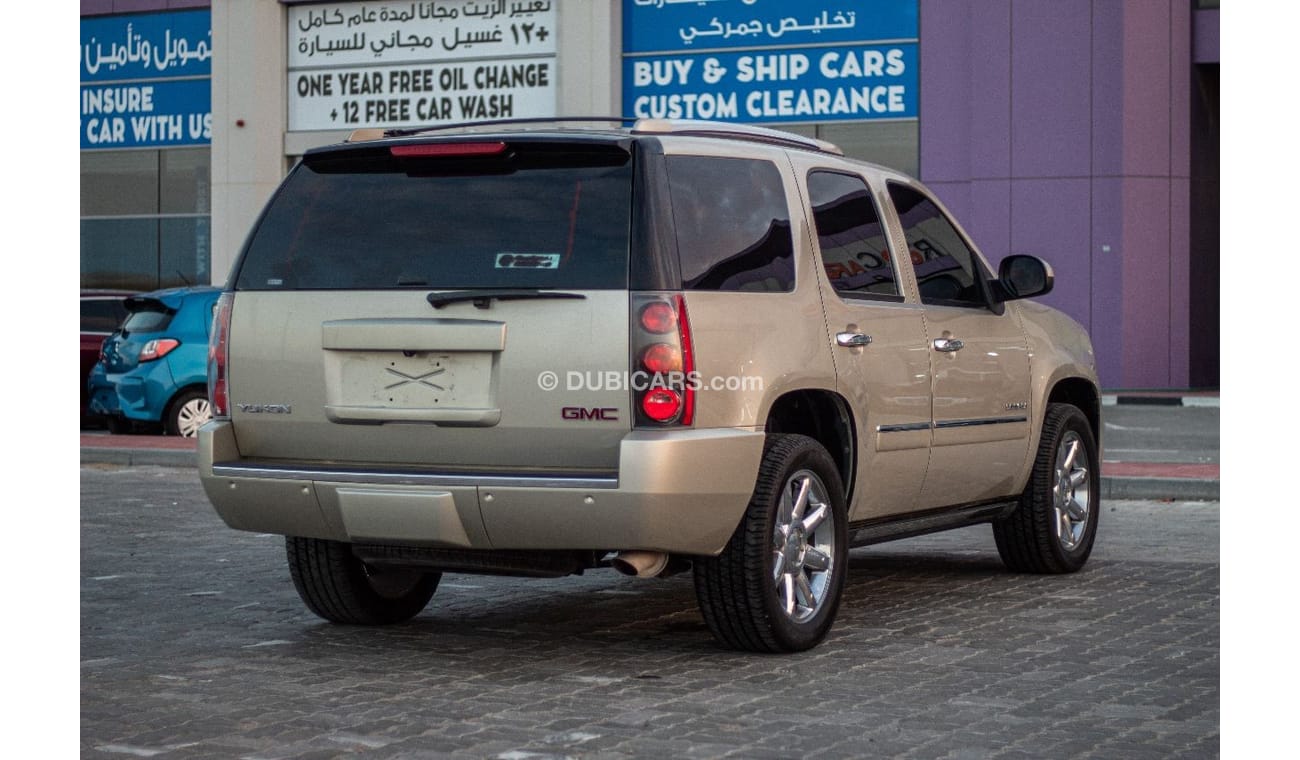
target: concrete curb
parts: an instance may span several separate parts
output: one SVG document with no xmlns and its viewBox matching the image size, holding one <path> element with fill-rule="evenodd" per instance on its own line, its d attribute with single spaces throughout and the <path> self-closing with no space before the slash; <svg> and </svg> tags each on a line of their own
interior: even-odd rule
<svg viewBox="0 0 1300 760">
<path fill-rule="evenodd" d="M 1103 500 L 1154 500 L 1171 499 L 1179 501 L 1220 501 L 1220 481 L 1203 479 L 1147 477 L 1108 477 L 1103 475 L 1101 479 L 1101 495 Z"/>
<path fill-rule="evenodd" d="M 1181 396 L 1155 395 L 1102 394 L 1102 406 L 1131 405 L 1158 406 L 1170 406 L 1220 408 L 1220 396 L 1197 395 Z"/>
<path fill-rule="evenodd" d="M 1170 499 L 1182 501 L 1219 501 L 1219 481 L 1183 478 L 1137 477 L 1111 477 L 1103 476 L 1101 480 L 1101 495 L 1104 500 L 1153 500 Z M 83 447 L 81 451 L 81 464 L 96 464 L 126 466 L 157 466 L 193 469 L 197 467 L 196 452 L 184 450 Z"/>
<path fill-rule="evenodd" d="M 128 466 L 140 466 L 147 465 L 195 469 L 197 465 L 197 453 L 191 450 L 163 449 L 139 449 L 88 447 L 81 447 L 81 464 L 104 464 Z"/>
</svg>

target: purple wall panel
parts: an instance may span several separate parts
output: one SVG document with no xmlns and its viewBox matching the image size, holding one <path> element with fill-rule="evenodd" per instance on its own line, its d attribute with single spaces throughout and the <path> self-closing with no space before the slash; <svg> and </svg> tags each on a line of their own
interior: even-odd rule
<svg viewBox="0 0 1300 760">
<path fill-rule="evenodd" d="M 1123 172 L 1128 175 L 1169 176 L 1170 116 L 1170 76 L 1169 61 L 1170 51 L 1169 0 L 1148 0 L 1144 2 L 1126 3 L 1124 7 L 1124 56 L 1122 117 L 1124 121 Z"/>
<path fill-rule="evenodd" d="M 1122 152 L 1124 128 L 1122 91 L 1120 87 L 1123 74 L 1123 0 L 1094 0 L 1092 8 L 1092 75 L 1091 88 L 1092 110 L 1091 118 L 1092 132 L 1092 175 L 1097 176 L 1118 176 L 1122 170 Z"/>
<path fill-rule="evenodd" d="M 1085 326 L 1091 322 L 1090 286 L 1091 270 L 1089 251 L 1090 227 L 1090 182 L 1088 178 L 1070 179 L 1021 179 L 1011 181 L 1011 251 L 1018 253 L 1028 253 L 1040 256 L 1051 264 L 1055 272 L 1056 288 L 1041 301 L 1065 312 Z"/>
<path fill-rule="evenodd" d="M 1011 66 L 1011 0 L 985 0 L 979 3 L 977 12 L 971 14 L 969 31 L 971 55 L 966 64 L 971 76 L 969 133 L 971 152 L 969 162 L 972 178 L 1006 178 L 1011 176 L 1011 97 L 1010 88 Z"/>
<path fill-rule="evenodd" d="M 1128 177 L 1123 180 L 1121 193 L 1124 224 L 1122 233 L 1123 277 L 1123 385 L 1130 387 L 1168 387 L 1171 381 L 1169 368 L 1170 334 L 1170 290 L 1169 179 L 1163 178 Z"/>
<path fill-rule="evenodd" d="M 920 109 L 921 177 L 925 182 L 968 179 L 970 175 L 970 110 L 971 88 L 968 76 L 971 53 L 969 32 L 970 4 L 965 0 L 928 0 L 920 5 L 921 42 L 920 47 Z"/>
<path fill-rule="evenodd" d="M 1190 289 L 1191 285 L 1190 254 L 1190 178 L 1170 178 L 1170 209 L 1169 226 L 1170 234 L 1169 257 L 1170 298 L 1171 306 L 1168 319 L 1170 328 L 1170 384 L 1175 387 L 1188 387 L 1190 383 L 1190 358 L 1192 337 L 1190 333 Z M 1201 287 L 1217 287 L 1217 283 L 1200 283 Z"/>
<path fill-rule="evenodd" d="M 1220 30 L 1219 25 L 1219 9 L 1195 10 L 1193 23 L 1194 33 L 1194 63 L 1219 63 Z"/>
<path fill-rule="evenodd" d="M 1170 133 L 1169 141 L 1170 171 L 1172 177 L 1190 177 L 1191 147 L 1190 125 L 1192 72 L 1188 62 L 1191 58 L 1191 5 L 1184 2 L 1175 2 L 1171 4 L 1168 26 L 1171 30 L 1169 68 L 1171 74 L 1168 98 Z"/>
<path fill-rule="evenodd" d="M 81 15 L 102 15 L 120 13 L 155 12 L 174 10 L 211 7 L 211 0 L 81 0 Z"/>
<path fill-rule="evenodd" d="M 931 190 L 959 223 L 965 226 L 970 215 L 970 192 L 971 182 L 938 182 L 926 183 L 927 188 Z"/>
<path fill-rule="evenodd" d="M 1009 180 L 975 180 L 970 184 L 971 210 L 968 218 L 961 220 L 977 245 L 995 269 L 1006 255 L 1012 252 L 1010 234 L 1011 184 Z"/>
<path fill-rule="evenodd" d="M 1090 110 L 1089 87 L 1091 68 L 1090 8 L 1088 4 L 1066 0 L 1012 0 L 1012 177 L 1085 177 L 1090 175 Z"/>
<path fill-rule="evenodd" d="M 1091 312 L 1094 318 L 1088 326 L 1093 341 L 1099 377 L 1104 388 L 1124 387 L 1122 351 L 1123 325 L 1121 319 L 1123 304 L 1122 192 L 1123 180 L 1112 177 L 1091 179 Z"/>
</svg>

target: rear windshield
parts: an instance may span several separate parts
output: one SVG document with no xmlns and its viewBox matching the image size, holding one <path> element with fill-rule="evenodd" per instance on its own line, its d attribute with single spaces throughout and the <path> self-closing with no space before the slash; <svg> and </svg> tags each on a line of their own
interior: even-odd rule
<svg viewBox="0 0 1300 760">
<path fill-rule="evenodd" d="M 436 289 L 519 288 L 622 289 L 627 287 L 632 171 L 629 153 L 614 146 L 551 145 L 511 145 L 503 156 L 471 158 L 394 158 L 384 149 L 361 155 L 323 154 L 300 163 L 271 202 L 246 249 L 235 283 L 241 290 L 432 288 Z"/>
<path fill-rule="evenodd" d="M 123 324 L 122 328 L 124 332 L 130 334 L 159 332 L 167 329 L 174 314 L 159 305 L 158 307 L 148 306 L 132 311 Z"/>
</svg>

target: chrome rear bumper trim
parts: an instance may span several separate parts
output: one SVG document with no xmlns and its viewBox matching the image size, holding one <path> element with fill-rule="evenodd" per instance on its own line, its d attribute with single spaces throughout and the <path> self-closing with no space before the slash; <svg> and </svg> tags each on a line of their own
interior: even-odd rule
<svg viewBox="0 0 1300 760">
<path fill-rule="evenodd" d="M 510 476 L 422 473 L 418 472 L 340 468 L 330 469 L 309 469 L 289 466 L 251 465 L 228 462 L 213 463 L 212 472 L 215 477 L 321 481 L 386 485 L 407 485 L 445 487 L 548 488 L 597 489 L 615 489 L 619 486 L 617 477 L 514 475 Z"/>
</svg>

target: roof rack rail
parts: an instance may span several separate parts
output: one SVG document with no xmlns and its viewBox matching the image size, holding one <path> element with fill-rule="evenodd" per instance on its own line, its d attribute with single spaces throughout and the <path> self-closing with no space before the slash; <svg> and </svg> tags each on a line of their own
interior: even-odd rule
<svg viewBox="0 0 1300 760">
<path fill-rule="evenodd" d="M 844 152 L 833 143 L 788 132 L 750 125 L 715 121 L 640 118 L 611 116 L 607 117 L 574 116 L 570 117 L 543 117 L 503 119 L 392 129 L 365 128 L 353 130 L 347 142 L 362 142 L 381 138 L 411 136 L 428 133 L 487 128 L 502 126 L 577 123 L 597 123 L 629 125 L 632 134 L 668 134 L 744 140 L 805 149 L 842 156 Z"/>
<path fill-rule="evenodd" d="M 763 127 L 725 122 L 700 120 L 646 119 L 639 119 L 632 128 L 633 134 L 669 134 L 725 138 L 752 141 L 801 148 L 843 156 L 843 151 L 836 145 L 827 141 Z"/>
<path fill-rule="evenodd" d="M 429 132 L 486 127 L 527 124 L 555 124 L 571 122 L 590 123 L 606 123 L 629 124 L 634 123 L 638 119 L 626 117 L 559 116 L 555 117 L 541 117 L 502 119 L 405 128 L 398 128 L 383 130 L 382 137 L 392 137 L 409 136 Z"/>
</svg>

